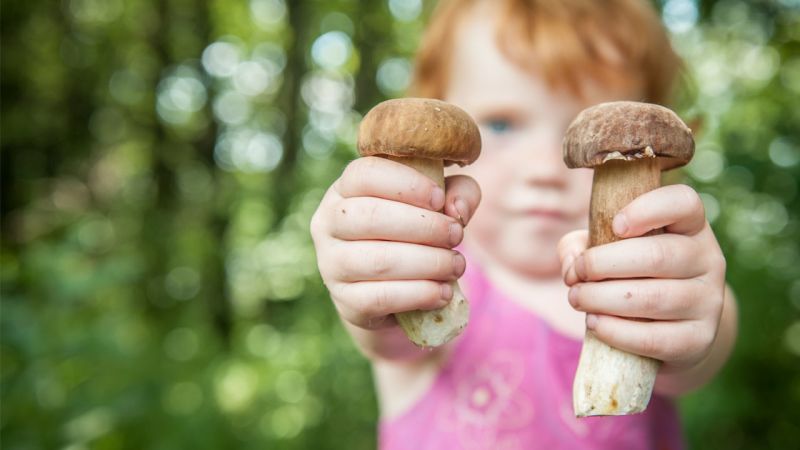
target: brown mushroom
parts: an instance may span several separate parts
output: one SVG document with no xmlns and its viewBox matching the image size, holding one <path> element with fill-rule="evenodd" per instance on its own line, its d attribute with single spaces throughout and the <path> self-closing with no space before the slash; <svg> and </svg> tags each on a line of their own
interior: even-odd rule
<svg viewBox="0 0 800 450">
<path fill-rule="evenodd" d="M 580 113 L 567 130 L 563 147 L 565 164 L 571 168 L 594 167 L 589 230 L 589 248 L 619 240 L 612 230 L 612 220 L 616 213 L 637 197 L 660 186 L 661 171 L 684 165 L 690 160 L 694 152 L 694 142 L 691 131 L 674 112 L 661 106 L 635 102 L 612 102 L 591 107 Z M 660 363 L 657 360 L 627 353 L 609 346 L 596 338 L 591 331 L 587 330 L 573 386 L 573 405 L 576 416 L 622 415 L 640 412 L 647 407 Z M 662 230 L 655 230 L 647 234 L 660 234 Z"/>
<path fill-rule="evenodd" d="M 481 141 L 477 126 L 467 113 L 457 107 L 438 100 L 413 98 L 405 98 L 385 101 L 377 105 L 364 117 L 359 130 L 358 149 L 361 156 L 380 156 L 410 166 L 430 178 L 444 190 L 443 166 L 455 163 L 463 166 L 471 163 L 480 155 Z M 467 324 L 470 306 L 455 280 L 452 284 L 453 298 L 447 306 L 433 311 L 413 311 L 394 314 L 411 341 L 422 347 L 434 347 L 444 344 L 459 334 Z"/>
</svg>

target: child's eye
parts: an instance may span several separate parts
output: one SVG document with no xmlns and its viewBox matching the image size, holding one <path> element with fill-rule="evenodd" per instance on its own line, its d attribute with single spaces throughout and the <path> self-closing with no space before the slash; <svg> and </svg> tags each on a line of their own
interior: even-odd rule
<svg viewBox="0 0 800 450">
<path fill-rule="evenodd" d="M 495 119 L 489 119 L 484 122 L 485 125 L 491 132 L 499 134 L 505 133 L 511 130 L 512 124 L 510 120 L 501 118 Z"/>
</svg>

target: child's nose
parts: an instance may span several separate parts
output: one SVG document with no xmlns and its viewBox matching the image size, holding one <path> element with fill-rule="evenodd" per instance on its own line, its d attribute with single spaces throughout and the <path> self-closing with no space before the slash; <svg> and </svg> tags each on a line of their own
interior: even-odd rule
<svg viewBox="0 0 800 450">
<path fill-rule="evenodd" d="M 561 146 L 561 141 L 560 136 L 548 139 L 539 145 L 530 146 L 525 153 L 527 157 L 525 163 L 520 166 L 521 170 L 523 171 L 526 183 L 537 185 L 544 185 L 562 187 L 566 183 L 567 177 L 567 168 L 563 161 Z"/>
</svg>

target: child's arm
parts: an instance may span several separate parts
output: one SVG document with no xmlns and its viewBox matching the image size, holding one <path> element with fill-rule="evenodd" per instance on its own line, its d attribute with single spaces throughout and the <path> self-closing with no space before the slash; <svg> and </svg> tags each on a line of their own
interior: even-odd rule
<svg viewBox="0 0 800 450">
<path fill-rule="evenodd" d="M 327 192 L 312 219 L 311 230 L 317 254 L 319 270 L 342 320 L 361 352 L 372 360 L 412 360 L 432 356 L 434 352 L 420 349 L 411 343 L 397 324 L 392 314 L 407 310 L 440 308 L 449 302 L 453 294 L 448 282 L 462 276 L 466 261 L 457 251 L 451 250 L 463 239 L 463 228 L 480 200 L 480 189 L 471 178 L 460 176 L 447 178 L 447 195 L 433 181 L 407 166 L 383 158 L 367 157 L 352 162 Z"/>
<path fill-rule="evenodd" d="M 613 231 L 624 240 L 588 249 L 586 231 L 571 233 L 561 240 L 560 251 L 565 282 L 570 286 L 569 301 L 576 310 L 587 312 L 587 326 L 600 339 L 617 348 L 664 361 L 655 388 L 661 394 L 678 395 L 703 385 L 715 375 L 730 355 L 735 340 L 737 315 L 735 301 L 724 282 L 726 263 L 713 232 L 705 218 L 702 202 L 694 190 L 684 185 L 674 185 L 656 189 L 637 198 L 615 216 Z M 664 227 L 665 234 L 644 236 L 647 231 Z"/>
</svg>

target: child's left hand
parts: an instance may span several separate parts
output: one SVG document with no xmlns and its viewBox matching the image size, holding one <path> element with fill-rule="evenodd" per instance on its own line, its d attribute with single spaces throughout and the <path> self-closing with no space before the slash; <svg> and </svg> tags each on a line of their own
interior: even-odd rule
<svg viewBox="0 0 800 450">
<path fill-rule="evenodd" d="M 614 347 L 630 352 L 663 360 L 662 373 L 682 372 L 700 364 L 710 354 L 719 329 L 724 300 L 726 262 L 711 228 L 706 220 L 702 201 L 693 189 L 685 185 L 671 185 L 648 192 L 635 199 L 615 216 L 613 226 L 615 234 L 627 239 L 587 249 L 588 231 L 580 230 L 566 234 L 558 245 L 565 283 L 571 287 L 567 298 L 574 309 L 587 313 L 586 326 L 601 340 Z M 664 234 L 641 237 L 645 232 L 664 227 Z"/>
</svg>

